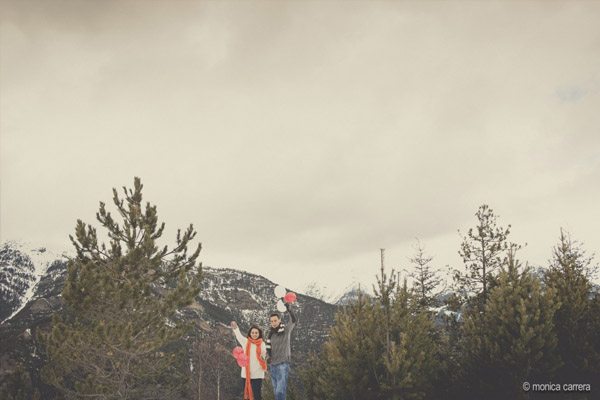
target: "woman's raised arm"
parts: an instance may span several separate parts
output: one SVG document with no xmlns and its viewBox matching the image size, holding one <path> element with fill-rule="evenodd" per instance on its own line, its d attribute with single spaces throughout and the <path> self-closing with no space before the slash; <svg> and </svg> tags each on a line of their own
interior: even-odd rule
<svg viewBox="0 0 600 400">
<path fill-rule="evenodd" d="M 246 338 L 242 335 L 236 322 L 232 321 L 230 324 L 230 326 L 238 342 L 244 347 L 246 346 L 247 342 L 247 338 Z"/>
</svg>

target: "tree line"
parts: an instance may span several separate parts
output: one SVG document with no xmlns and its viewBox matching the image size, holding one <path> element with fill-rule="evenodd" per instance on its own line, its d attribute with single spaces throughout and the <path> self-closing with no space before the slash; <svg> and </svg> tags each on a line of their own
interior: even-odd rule
<svg viewBox="0 0 600 400">
<path fill-rule="evenodd" d="M 465 268 L 453 271 L 453 295 L 445 298 L 441 324 L 433 306 L 441 304 L 436 291 L 442 281 L 420 243 L 412 260 L 412 287 L 393 270 L 388 275 L 382 267 L 371 297 L 362 293 L 355 302 L 343 308 L 338 314 L 330 335 L 321 352 L 312 356 L 303 369 L 302 380 L 307 399 L 327 399 L 386 400 L 459 398 L 464 399 L 524 399 L 535 398 L 527 384 L 562 383 L 584 383 L 580 392 L 561 392 L 559 399 L 596 399 L 600 388 L 592 386 L 600 381 L 600 294 L 593 288 L 592 279 L 599 269 L 579 244 L 563 229 L 546 268 L 534 270 L 517 257 L 521 246 L 510 241 L 510 227 L 500 227 L 497 217 L 489 206 L 483 204 L 476 212 L 476 225 L 464 235 L 459 251 Z"/>
<path fill-rule="evenodd" d="M 502 227 L 490 206 L 483 205 L 476 211 L 476 225 L 463 234 L 459 252 L 465 268 L 452 270 L 453 286 L 449 296 L 440 296 L 442 278 L 420 242 L 411 260 L 411 271 L 404 274 L 381 267 L 371 295 L 361 291 L 357 299 L 339 310 L 325 345 L 298 367 L 289 392 L 288 399 L 343 400 L 466 399 L 527 399 L 533 394 L 523 389 L 524 382 L 600 383 L 600 296 L 591 284 L 598 267 L 579 243 L 562 230 L 547 267 L 535 270 L 518 258 L 521 246 L 510 241 L 510 225 Z M 202 267 L 198 260 L 201 244 L 188 251 L 197 234 L 192 225 L 176 234 L 174 247 L 159 246 L 165 225 L 158 221 L 156 205 L 143 204 L 141 180 L 135 177 L 133 189 L 123 188 L 122 194 L 113 188 L 113 203 L 118 215 L 113 216 L 101 202 L 96 218 L 106 233 L 100 235 L 93 226 L 78 220 L 72 241 L 77 254 L 68 263 L 66 281 L 62 294 L 64 309 L 54 316 L 50 329 L 40 330 L 36 336 L 46 362 L 40 374 L 44 383 L 52 387 L 58 399 L 235 399 L 239 370 L 232 365 L 228 349 L 219 344 L 219 332 L 193 325 L 180 314 L 199 295 Z M 32 381 L 22 369 L 1 386 L 9 398 L 40 398 L 40 393 L 23 387 Z M 591 393 L 562 393 L 562 398 L 593 398 L 600 388 Z M 272 398 L 267 381 L 265 399 Z"/>
</svg>

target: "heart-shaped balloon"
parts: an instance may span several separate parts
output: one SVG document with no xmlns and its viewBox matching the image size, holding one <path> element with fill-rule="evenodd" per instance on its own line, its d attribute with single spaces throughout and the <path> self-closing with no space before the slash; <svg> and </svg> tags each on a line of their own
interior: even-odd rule
<svg viewBox="0 0 600 400">
<path fill-rule="evenodd" d="M 232 350 L 232 354 L 234 358 L 238 359 L 241 354 L 244 354 L 244 350 L 239 345 Z"/>
<path fill-rule="evenodd" d="M 247 354 L 242 353 L 237 359 L 237 362 L 240 367 L 244 367 L 248 365 L 248 361 L 249 361 L 246 355 Z"/>
</svg>

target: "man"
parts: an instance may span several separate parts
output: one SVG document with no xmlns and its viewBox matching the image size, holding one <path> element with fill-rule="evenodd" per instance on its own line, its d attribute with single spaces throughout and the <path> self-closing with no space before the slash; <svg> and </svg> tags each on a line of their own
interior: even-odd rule
<svg viewBox="0 0 600 400">
<path fill-rule="evenodd" d="M 270 316 L 270 330 L 267 336 L 267 348 L 270 363 L 269 370 L 274 391 L 275 400 L 285 400 L 286 396 L 287 384 L 290 367 L 291 357 L 291 334 L 296 324 L 297 320 L 296 316 L 291 310 L 290 305 L 286 304 L 287 311 L 289 312 L 291 321 L 286 324 L 284 324 L 279 313 L 272 313 Z"/>
</svg>

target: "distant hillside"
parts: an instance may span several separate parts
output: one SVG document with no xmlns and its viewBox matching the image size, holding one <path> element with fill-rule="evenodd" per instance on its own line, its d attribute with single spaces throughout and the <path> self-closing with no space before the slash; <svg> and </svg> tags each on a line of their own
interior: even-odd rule
<svg viewBox="0 0 600 400">
<path fill-rule="evenodd" d="M 41 261 L 44 265 L 35 265 L 36 258 L 27 250 L 11 244 L 3 245 L 0 255 L 2 287 L 2 315 L 13 316 L 0 325 L 0 354 L 2 358 L 1 377 L 10 375 L 19 364 L 24 365 L 29 373 L 33 386 L 39 388 L 46 398 L 51 398 L 51 391 L 39 380 L 39 371 L 44 362 L 35 339 L 38 329 L 49 329 L 52 315 L 62 309 L 61 293 L 66 273 L 66 260 Z M 275 310 L 276 299 L 273 292 L 276 284 L 261 276 L 233 269 L 203 267 L 202 289 L 194 303 L 182 311 L 181 317 L 193 322 L 198 332 L 192 332 L 187 343 L 191 346 L 192 338 L 198 335 L 210 335 L 219 337 L 224 348 L 234 348 L 235 341 L 230 331 L 221 327 L 219 323 L 229 324 L 231 320 L 237 321 L 243 331 L 253 323 L 267 328 L 269 313 Z M 299 318 L 299 323 L 292 342 L 295 363 L 301 362 L 310 351 L 318 351 L 327 336 L 328 330 L 333 323 L 336 306 L 298 292 L 297 304 L 293 306 Z M 43 271 L 41 276 L 35 277 L 35 271 Z M 237 369 L 232 357 L 231 368 Z"/>
</svg>

